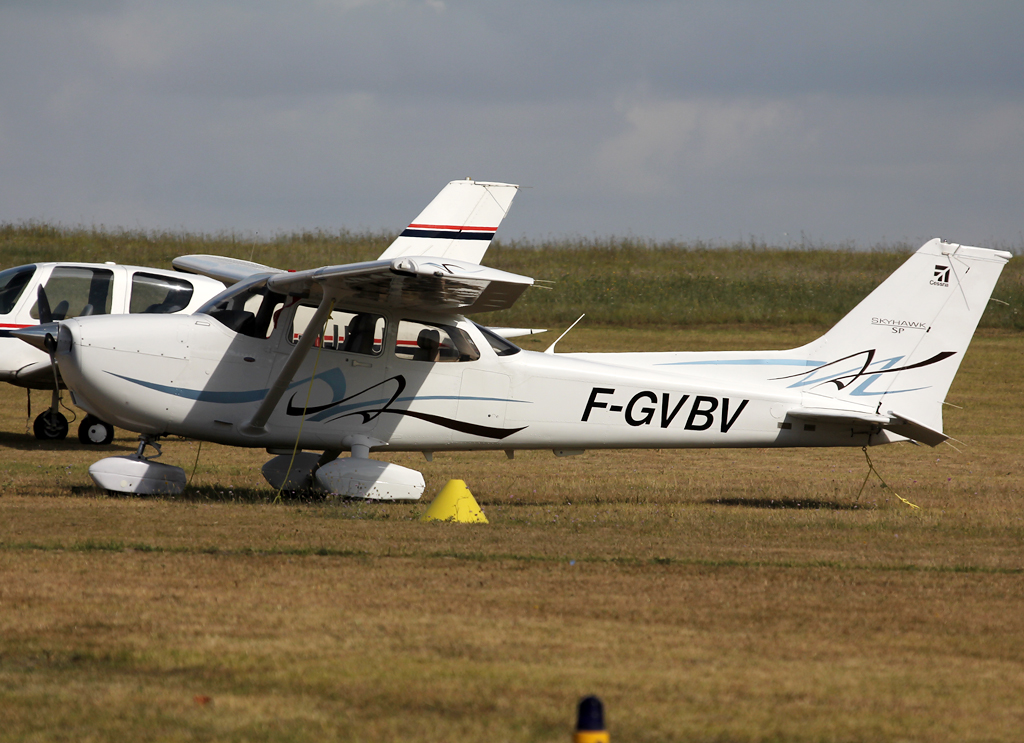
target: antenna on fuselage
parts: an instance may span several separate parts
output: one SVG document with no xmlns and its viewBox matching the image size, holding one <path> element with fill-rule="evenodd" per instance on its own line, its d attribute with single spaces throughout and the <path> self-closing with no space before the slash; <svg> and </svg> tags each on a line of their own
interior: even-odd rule
<svg viewBox="0 0 1024 743">
<path fill-rule="evenodd" d="M 585 312 L 545 350 L 544 353 L 550 354 L 554 354 L 554 349 L 556 344 L 563 338 L 585 317 Z"/>
</svg>

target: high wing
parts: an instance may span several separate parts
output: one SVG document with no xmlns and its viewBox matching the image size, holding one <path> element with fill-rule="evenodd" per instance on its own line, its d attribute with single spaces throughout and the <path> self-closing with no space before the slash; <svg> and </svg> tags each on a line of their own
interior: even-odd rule
<svg viewBox="0 0 1024 743">
<path fill-rule="evenodd" d="M 175 258 L 172 264 L 179 270 L 217 278 L 228 285 L 260 276 L 268 276 L 267 287 L 281 294 L 306 295 L 328 288 L 335 299 L 407 310 L 414 310 L 442 314 L 468 314 L 506 309 L 533 283 L 533 279 L 468 262 L 436 259 L 428 256 L 420 256 L 323 267 L 295 272 L 290 272 L 251 262 L 213 255 L 188 255 Z M 538 329 L 503 328 L 496 331 L 508 337 L 544 332 Z"/>
<path fill-rule="evenodd" d="M 385 251 L 380 256 L 381 260 L 410 256 L 429 256 L 480 264 L 499 225 L 508 212 L 519 186 L 505 183 L 478 182 L 467 179 L 450 182 Z"/>
<path fill-rule="evenodd" d="M 176 257 L 172 261 L 172 266 L 178 271 L 202 275 L 222 281 L 225 285 L 229 286 L 246 279 L 257 274 L 270 273 L 286 273 L 283 270 L 248 261 L 228 257 L 204 254 L 195 254 Z"/>
<path fill-rule="evenodd" d="M 394 259 L 327 267 L 272 275 L 267 282 L 268 288 L 281 294 L 304 295 L 314 293 L 317 285 L 336 300 L 383 307 L 440 314 L 468 314 L 509 308 L 533 282 L 531 278 L 460 261 L 433 259 L 429 257 L 406 257 Z"/>
</svg>

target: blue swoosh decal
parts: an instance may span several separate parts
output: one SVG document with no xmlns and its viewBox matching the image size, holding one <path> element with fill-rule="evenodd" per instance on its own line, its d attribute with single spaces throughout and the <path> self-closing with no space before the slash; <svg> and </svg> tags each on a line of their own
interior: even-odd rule
<svg viewBox="0 0 1024 743">
<path fill-rule="evenodd" d="M 266 396 L 268 389 L 234 391 L 216 391 L 198 390 L 159 384 L 129 377 L 107 371 L 108 374 L 143 387 L 178 397 L 197 401 L 230 404 L 244 403 L 257 401 L 262 399 Z"/>
<path fill-rule="evenodd" d="M 114 373 L 107 370 L 108 374 L 143 387 L 184 399 L 221 404 L 235 404 L 255 402 L 264 399 L 270 388 L 233 391 L 216 391 L 195 389 L 159 384 Z M 332 369 L 317 375 L 316 379 L 327 383 L 335 396 L 343 397 L 345 389 L 345 382 L 343 374 L 340 369 Z M 291 382 L 288 389 L 309 383 L 310 378 Z"/>
<path fill-rule="evenodd" d="M 820 361 L 799 359 L 759 359 L 753 358 L 751 359 L 711 360 L 701 361 L 671 362 L 658 363 L 654 365 L 665 366 L 696 365 L 726 365 L 749 366 L 819 366 L 825 363 Z"/>
</svg>

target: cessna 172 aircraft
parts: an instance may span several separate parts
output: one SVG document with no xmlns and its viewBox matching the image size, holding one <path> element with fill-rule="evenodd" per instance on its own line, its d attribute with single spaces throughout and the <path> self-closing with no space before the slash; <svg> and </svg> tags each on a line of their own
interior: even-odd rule
<svg viewBox="0 0 1024 743">
<path fill-rule="evenodd" d="M 942 403 L 1009 253 L 930 240 L 823 337 L 796 349 L 754 352 L 571 353 L 529 352 L 466 318 L 470 314 L 510 307 L 534 280 L 480 265 L 482 258 L 517 189 L 513 184 L 452 181 L 376 261 L 290 272 L 211 255 L 175 258 L 174 266 L 236 282 L 189 316 L 78 318 L 16 334 L 51 351 L 78 405 L 142 436 L 137 454 L 98 461 L 89 470 L 100 487 L 123 492 L 174 491 L 184 487 L 184 470 L 144 457 L 146 447 L 168 433 L 236 446 L 263 447 L 276 456 L 263 469 L 273 486 L 298 487 L 313 482 L 329 492 L 371 499 L 419 499 L 425 484 L 419 471 L 368 458 L 371 450 L 414 451 L 484 450 L 550 449 L 560 456 L 605 448 L 864 446 L 910 440 L 934 446 L 948 438 L 942 430 Z"/>
<path fill-rule="evenodd" d="M 53 390 L 53 402 L 50 408 L 36 417 L 33 428 L 37 439 L 62 439 L 68 434 L 68 421 L 58 408 L 60 381 L 48 355 L 17 340 L 10 334 L 15 330 L 80 316 L 116 313 L 146 314 L 191 313 L 226 287 L 220 282 L 203 276 L 185 276 L 173 271 L 108 263 L 39 262 L 15 267 L 0 271 L 0 381 L 31 389 Z M 111 425 L 90 414 L 83 418 L 78 431 L 80 442 L 88 444 L 107 444 L 112 440 L 114 431 Z"/>
</svg>

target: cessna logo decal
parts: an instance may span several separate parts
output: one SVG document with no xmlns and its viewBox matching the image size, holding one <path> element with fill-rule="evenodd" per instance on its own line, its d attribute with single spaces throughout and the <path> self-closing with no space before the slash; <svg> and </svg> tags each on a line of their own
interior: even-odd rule
<svg viewBox="0 0 1024 743">
<path fill-rule="evenodd" d="M 933 279 L 929 282 L 931 285 L 947 287 L 949 286 L 950 266 L 946 265 L 935 265 L 934 270 Z"/>
<path fill-rule="evenodd" d="M 703 431 L 711 428 L 718 417 L 721 433 L 729 431 L 750 400 L 744 400 L 730 413 L 731 399 L 697 395 L 691 400 L 690 395 L 684 394 L 673 402 L 670 393 L 661 393 L 660 397 L 655 391 L 646 390 L 636 393 L 624 404 L 611 404 L 616 389 L 593 387 L 581 418 L 583 422 L 589 421 L 592 412 L 597 409 L 606 409 L 611 413 L 621 413 L 628 425 L 637 427 L 657 422 L 661 428 L 668 428 L 680 415 L 683 409 L 687 408 L 683 428 L 687 430 Z M 720 409 L 722 415 L 715 416 Z"/>
</svg>

